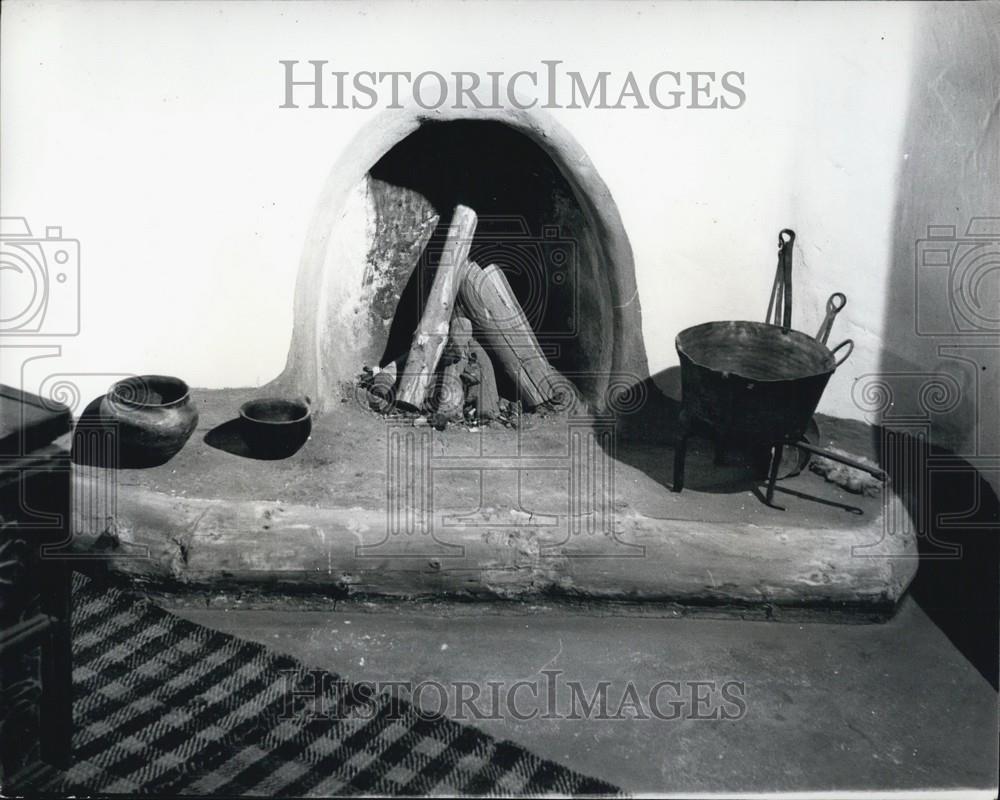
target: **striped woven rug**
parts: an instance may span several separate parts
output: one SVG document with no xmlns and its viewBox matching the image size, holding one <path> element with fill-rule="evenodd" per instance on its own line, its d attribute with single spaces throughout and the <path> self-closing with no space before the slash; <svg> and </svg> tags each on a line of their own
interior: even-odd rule
<svg viewBox="0 0 1000 800">
<path fill-rule="evenodd" d="M 325 705 L 336 712 L 318 716 L 287 713 L 296 699 L 316 690 L 316 672 L 259 645 L 180 619 L 146 600 L 102 587 L 79 575 L 74 582 L 73 642 L 74 664 L 74 763 L 60 784 L 43 788 L 71 794 L 323 795 L 392 795 L 463 794 L 467 795 L 618 794 L 617 788 L 542 759 L 512 742 L 499 741 L 467 725 L 417 712 L 407 701 L 384 694 L 370 696 L 332 675 L 322 683 Z"/>
</svg>

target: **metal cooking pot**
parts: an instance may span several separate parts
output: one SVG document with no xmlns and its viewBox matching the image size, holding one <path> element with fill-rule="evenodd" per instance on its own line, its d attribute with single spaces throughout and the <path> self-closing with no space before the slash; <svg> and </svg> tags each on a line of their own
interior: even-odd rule
<svg viewBox="0 0 1000 800">
<path fill-rule="evenodd" d="M 820 437 L 813 416 L 831 375 L 853 351 L 853 341 L 848 339 L 830 350 L 826 344 L 835 317 L 846 305 L 846 297 L 838 291 L 827 302 L 827 314 L 815 338 L 792 329 L 792 249 L 796 233 L 785 228 L 778 234 L 778 264 L 764 322 L 746 321 L 713 321 L 685 329 L 675 339 L 681 369 L 682 399 L 678 423 L 679 437 L 675 451 L 673 491 L 683 491 L 687 440 L 694 419 L 707 423 L 715 433 L 717 462 L 728 439 L 740 439 L 762 445 L 772 451 L 766 501 L 770 506 L 781 465 L 784 444 L 795 445 L 800 452 L 788 474 L 795 474 L 803 468 L 811 452 L 823 452 L 814 445 Z M 839 360 L 836 354 L 846 347 Z"/>
<path fill-rule="evenodd" d="M 797 440 L 803 436 L 831 376 L 853 351 L 853 342 L 849 338 L 831 350 L 823 343 L 801 332 L 766 323 L 750 321 L 718 321 L 701 324 L 684 330 L 676 338 L 676 348 L 680 359 L 682 388 L 685 410 L 693 417 L 708 423 L 723 437 L 740 436 L 767 443 Z M 846 346 L 847 350 L 838 360 L 836 354 Z"/>
</svg>

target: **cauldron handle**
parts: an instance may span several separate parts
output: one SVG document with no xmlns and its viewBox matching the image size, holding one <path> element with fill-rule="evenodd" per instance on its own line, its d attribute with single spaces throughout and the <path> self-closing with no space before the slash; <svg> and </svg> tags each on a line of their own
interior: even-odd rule
<svg viewBox="0 0 1000 800">
<path fill-rule="evenodd" d="M 836 292 L 830 296 L 827 302 L 826 309 L 826 315 L 815 337 L 819 341 L 824 344 L 828 342 L 829 337 L 835 317 L 843 310 L 847 303 L 846 295 L 840 292 Z"/>
<path fill-rule="evenodd" d="M 843 347 L 848 346 L 848 349 L 845 355 L 839 360 L 835 360 L 835 367 L 838 368 L 846 361 L 853 351 L 854 343 L 852 339 L 847 339 L 831 349 L 831 353 L 834 354 Z"/>
<path fill-rule="evenodd" d="M 795 232 L 790 229 L 782 229 L 778 236 L 778 263 L 767 310 L 765 321 L 771 324 L 780 325 L 786 334 L 791 328 L 792 298 L 792 279 L 791 275 L 793 246 L 795 238 Z"/>
</svg>

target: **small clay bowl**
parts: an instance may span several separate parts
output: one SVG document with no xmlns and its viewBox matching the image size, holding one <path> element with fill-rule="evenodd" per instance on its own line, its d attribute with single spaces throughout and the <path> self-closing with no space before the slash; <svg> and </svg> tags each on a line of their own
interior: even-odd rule
<svg viewBox="0 0 1000 800">
<path fill-rule="evenodd" d="M 285 458 L 295 453 L 308 438 L 311 431 L 311 413 L 307 404 L 297 401 L 278 398 L 261 398 L 244 403 L 239 409 L 246 443 L 252 455 L 258 458 L 272 459 Z"/>
</svg>

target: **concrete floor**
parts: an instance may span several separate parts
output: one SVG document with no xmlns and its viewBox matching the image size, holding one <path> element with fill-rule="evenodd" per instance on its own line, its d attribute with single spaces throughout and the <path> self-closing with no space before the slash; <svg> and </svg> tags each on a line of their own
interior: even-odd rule
<svg viewBox="0 0 1000 800">
<path fill-rule="evenodd" d="M 520 679 L 536 683 L 545 697 L 545 670 L 562 670 L 561 682 L 578 681 L 589 697 L 600 680 L 612 682 L 607 692 L 613 714 L 631 680 L 643 702 L 659 680 L 682 681 L 680 694 L 661 694 L 660 711 L 679 696 L 686 701 L 677 719 L 512 719 L 508 713 L 475 723 L 493 736 L 511 739 L 546 757 L 636 793 L 669 793 L 867 790 L 984 790 L 996 796 L 998 752 L 998 696 L 979 672 L 962 656 L 911 597 L 905 597 L 897 614 L 885 624 L 790 623 L 647 614 L 618 616 L 595 612 L 481 604 L 422 609 L 339 604 L 336 611 L 173 609 L 184 618 L 252 640 L 349 679 L 372 681 L 504 681 L 504 692 Z M 708 708 L 694 703 L 695 689 L 684 686 L 687 681 L 742 681 L 746 712 L 740 719 L 691 719 Z M 521 713 L 545 707 L 522 688 L 517 698 Z M 438 708 L 439 696 L 433 690 L 422 695 L 424 707 Z M 563 683 L 555 708 L 567 711 L 569 691 Z M 736 713 L 738 706 L 710 701 L 711 706 Z"/>
</svg>

